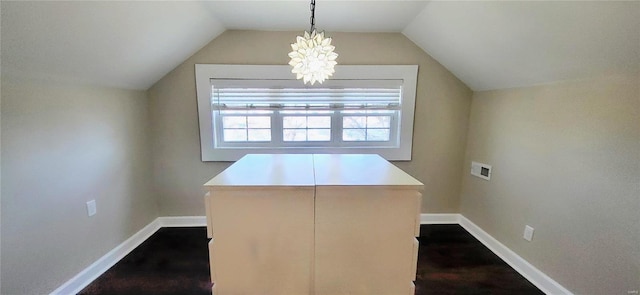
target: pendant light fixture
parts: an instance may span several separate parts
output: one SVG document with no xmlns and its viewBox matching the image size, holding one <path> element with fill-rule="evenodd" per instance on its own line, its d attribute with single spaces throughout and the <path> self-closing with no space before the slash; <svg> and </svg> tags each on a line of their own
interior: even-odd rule
<svg viewBox="0 0 640 295">
<path fill-rule="evenodd" d="M 333 51 L 335 48 L 331 43 L 332 39 L 324 37 L 324 32 L 317 32 L 315 25 L 315 0 L 311 0 L 310 8 L 311 12 L 311 19 L 310 17 L 311 27 L 309 32 L 305 31 L 303 36 L 297 36 L 296 43 L 291 44 L 292 52 L 288 53 L 291 59 L 289 63 L 292 67 L 292 73 L 296 74 L 296 79 L 302 79 L 305 85 L 308 81 L 312 85 L 316 82 L 322 83 L 326 79 L 333 75 L 335 71 L 333 67 L 337 64 L 336 59 L 339 55 Z"/>
</svg>

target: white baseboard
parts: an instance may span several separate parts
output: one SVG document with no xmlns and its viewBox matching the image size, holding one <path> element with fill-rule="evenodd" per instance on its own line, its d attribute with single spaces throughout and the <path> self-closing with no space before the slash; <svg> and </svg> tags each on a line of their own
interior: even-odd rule
<svg viewBox="0 0 640 295">
<path fill-rule="evenodd" d="M 459 224 L 460 216 L 460 214 L 424 214 L 424 213 L 420 215 L 420 223 L 423 224 Z"/>
<path fill-rule="evenodd" d="M 160 227 L 195 227 L 206 226 L 206 216 L 172 216 L 168 217 L 160 217 L 157 219 L 160 223 Z"/>
<path fill-rule="evenodd" d="M 571 295 L 572 293 L 521 257 L 504 245 L 490 235 L 468 219 L 461 215 L 460 216 L 460 225 L 477 239 L 494 253 L 542 291 L 546 294 L 552 294 L 556 295 L 563 294 Z"/>
<path fill-rule="evenodd" d="M 172 216 L 170 217 L 159 217 L 109 252 L 68 281 L 52 292 L 50 295 L 57 295 L 76 294 L 105 272 L 151 236 L 155 232 L 162 227 L 191 227 L 206 226 L 206 216 Z"/>
<path fill-rule="evenodd" d="M 134 249 L 147 239 L 161 227 L 157 218 L 142 229 L 107 253 L 68 281 L 49 294 L 54 295 L 59 295 L 76 294 L 105 272 L 123 258 Z"/>
</svg>

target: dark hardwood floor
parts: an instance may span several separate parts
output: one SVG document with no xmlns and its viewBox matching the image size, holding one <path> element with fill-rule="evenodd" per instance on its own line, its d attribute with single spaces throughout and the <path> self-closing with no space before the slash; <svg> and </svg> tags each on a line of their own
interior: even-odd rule
<svg viewBox="0 0 640 295">
<path fill-rule="evenodd" d="M 148 294 L 160 295 L 179 294 L 211 294 L 211 285 L 209 271 L 206 229 L 202 228 L 162 228 L 110 269 L 79 293 L 84 295 L 101 294 L 143 295 Z M 544 294 L 458 225 L 422 225 L 421 230 L 416 289 L 416 294 Z"/>
<path fill-rule="evenodd" d="M 487 248 L 459 225 L 422 225 L 421 227 L 417 277 L 416 282 L 416 294 L 537 294 L 545 294 L 538 289 Z"/>
</svg>

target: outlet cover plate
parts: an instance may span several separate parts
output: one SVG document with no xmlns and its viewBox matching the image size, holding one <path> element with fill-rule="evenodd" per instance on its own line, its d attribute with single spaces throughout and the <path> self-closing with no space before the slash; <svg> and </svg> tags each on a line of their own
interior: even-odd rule
<svg viewBox="0 0 640 295">
<path fill-rule="evenodd" d="M 531 241 L 533 236 L 534 230 L 535 229 L 531 227 L 527 225 L 526 224 L 524 231 L 523 238 L 528 241 Z"/>
<path fill-rule="evenodd" d="M 87 213 L 89 217 L 90 217 L 96 214 L 97 213 L 96 202 L 95 200 L 91 200 L 86 203 L 87 209 Z"/>
</svg>

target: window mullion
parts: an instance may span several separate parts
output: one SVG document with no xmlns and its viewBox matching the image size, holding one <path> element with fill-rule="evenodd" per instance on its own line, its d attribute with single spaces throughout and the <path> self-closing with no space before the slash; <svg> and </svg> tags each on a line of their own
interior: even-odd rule
<svg viewBox="0 0 640 295">
<path fill-rule="evenodd" d="M 246 142 L 249 142 L 249 127 L 248 120 L 249 116 L 247 116 L 249 115 L 245 116 L 245 126 L 246 140 L 247 138 Z"/>
<path fill-rule="evenodd" d="M 400 131 L 400 111 L 394 111 L 391 116 L 390 125 L 389 124 L 390 130 L 389 138 L 393 143 L 394 145 L 398 145 L 400 142 L 400 137 L 399 139 Z"/>
<path fill-rule="evenodd" d="M 282 146 L 284 145 L 283 134 L 283 127 L 282 116 L 279 110 L 276 110 L 272 113 L 271 118 L 271 123 L 272 141 L 272 145 L 276 147 L 278 146 Z"/>
<path fill-rule="evenodd" d="M 214 146 L 220 146 L 223 141 L 223 133 L 222 120 L 223 116 L 220 113 L 220 111 L 213 111 L 212 114 L 213 118 L 212 120 L 214 133 L 213 136 L 213 141 Z"/>
<path fill-rule="evenodd" d="M 331 145 L 336 147 L 341 146 L 342 146 L 342 113 L 340 110 L 335 110 L 332 115 L 331 118 L 332 139 L 331 140 L 332 144 Z"/>
</svg>

